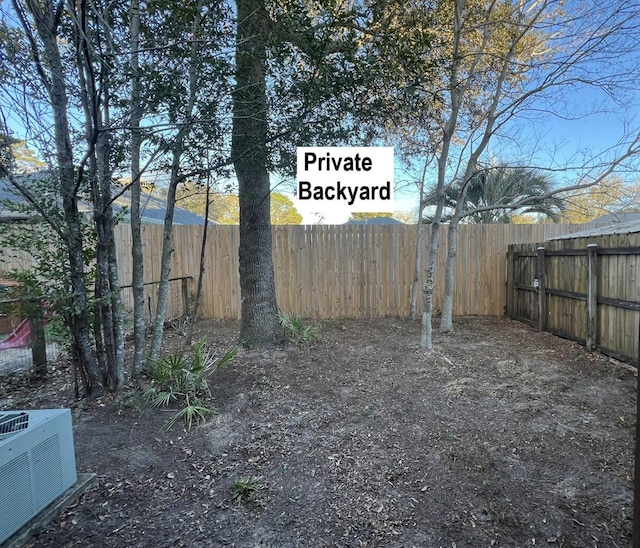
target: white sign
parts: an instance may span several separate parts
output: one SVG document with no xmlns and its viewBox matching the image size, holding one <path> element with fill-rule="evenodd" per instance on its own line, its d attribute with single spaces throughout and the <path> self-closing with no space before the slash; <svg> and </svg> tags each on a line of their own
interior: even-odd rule
<svg viewBox="0 0 640 548">
<path fill-rule="evenodd" d="M 345 209 L 352 213 L 367 212 L 394 212 L 394 154 L 393 147 L 297 147 L 297 172 L 296 205 L 322 213 L 332 213 L 336 208 Z"/>
</svg>

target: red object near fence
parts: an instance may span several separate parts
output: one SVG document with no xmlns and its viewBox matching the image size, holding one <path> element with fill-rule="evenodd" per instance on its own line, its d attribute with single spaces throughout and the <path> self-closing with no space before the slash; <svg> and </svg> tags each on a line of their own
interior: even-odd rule
<svg viewBox="0 0 640 548">
<path fill-rule="evenodd" d="M 8 337 L 4 341 L 0 342 L 0 350 L 23 348 L 29 347 L 30 343 L 31 332 L 29 320 L 25 319 L 19 325 L 15 331 Z"/>
</svg>

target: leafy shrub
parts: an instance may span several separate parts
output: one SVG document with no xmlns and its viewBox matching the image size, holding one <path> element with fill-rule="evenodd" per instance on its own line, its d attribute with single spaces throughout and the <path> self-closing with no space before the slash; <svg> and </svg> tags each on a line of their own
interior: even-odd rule
<svg viewBox="0 0 640 548">
<path fill-rule="evenodd" d="M 170 325 L 178 336 L 184 337 L 188 335 L 189 329 L 193 322 L 191 316 L 181 316 L 174 319 L 170 322 Z"/>
<path fill-rule="evenodd" d="M 184 419 L 187 430 L 191 429 L 194 423 L 199 424 L 206 421 L 207 417 L 216 414 L 216 409 L 206 402 L 211 396 L 209 385 L 209 377 L 223 368 L 239 351 L 239 346 L 233 346 L 218 358 L 206 347 L 204 339 L 200 339 L 195 345 L 191 354 L 179 353 L 169 354 L 155 361 L 150 367 L 148 372 L 152 380 L 152 386 L 144 392 L 144 398 L 155 407 L 166 407 L 174 404 L 183 407 L 166 424 L 166 428 L 170 429 L 179 420 Z"/>
<path fill-rule="evenodd" d="M 61 233 L 51 229 L 50 223 L 42 221 L 41 212 L 45 212 L 48 219 L 59 226 L 64 226 L 64 217 L 60 204 L 60 192 L 59 181 L 55 176 L 29 178 L 28 189 L 30 193 L 38 198 L 38 211 L 27 201 L 12 202 L 4 199 L 0 205 L 9 205 L 13 210 L 30 216 L 30 222 L 20 223 L 0 223 L 0 239 L 3 243 L 3 250 L 6 257 L 20 257 L 23 253 L 33 258 L 31 266 L 3 273 L 3 277 L 19 282 L 21 296 L 31 299 L 38 299 L 45 303 L 47 310 L 68 324 L 78 302 L 70 280 L 68 248 Z M 83 261 L 86 266 L 85 277 L 87 296 L 87 312 L 92 315 L 96 302 L 94 291 L 96 275 L 95 261 L 97 250 L 97 234 L 92 220 L 87 216 L 80 216 L 83 244 Z"/>
</svg>

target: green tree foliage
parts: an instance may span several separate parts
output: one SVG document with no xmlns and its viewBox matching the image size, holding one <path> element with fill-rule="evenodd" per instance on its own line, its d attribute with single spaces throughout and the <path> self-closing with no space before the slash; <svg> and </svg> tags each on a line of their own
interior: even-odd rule
<svg viewBox="0 0 640 548">
<path fill-rule="evenodd" d="M 145 119 L 143 138 L 148 153 L 154 151 L 158 154 L 153 167 L 167 170 L 167 164 L 175 146 L 177 136 L 181 133 L 181 181 L 189 177 L 193 180 L 228 162 L 228 129 L 231 94 L 230 78 L 234 69 L 228 52 L 233 46 L 233 34 L 231 30 L 231 9 L 230 4 L 213 0 L 200 0 L 196 2 L 175 2 L 168 0 L 159 0 L 146 4 L 141 13 L 141 41 L 143 45 L 139 69 L 142 91 L 142 108 Z M 190 112 L 190 101 L 195 104 Z"/>
<path fill-rule="evenodd" d="M 210 198 L 209 219 L 220 224 L 239 224 L 239 200 L 238 195 L 224 192 L 212 192 Z M 293 202 L 289 197 L 281 193 L 271 192 L 270 209 L 271 223 L 276 225 L 289 224 L 301 224 L 303 217 L 297 210 Z M 204 215 L 205 210 L 206 190 L 203 186 L 185 182 L 179 189 L 177 195 L 177 205 L 200 215 Z"/>
<path fill-rule="evenodd" d="M 277 225 L 296 225 L 301 224 L 303 217 L 297 210 L 292 200 L 286 195 L 279 193 L 272 193 L 271 196 L 270 213 L 271 219 L 271 223 Z"/>
<path fill-rule="evenodd" d="M 239 217 L 240 213 L 238 196 L 233 194 L 213 194 L 213 201 L 210 207 L 210 219 L 221 224 L 234 225 L 239 224 Z"/>
<path fill-rule="evenodd" d="M 0 236 L 6 257 L 28 255 L 34 259 L 32 266 L 6 273 L 10 278 L 20 282 L 22 294 L 34 298 L 41 299 L 49 312 L 62 319 L 67 326 L 71 326 L 71 318 L 77 305 L 72 288 L 72 284 L 68 264 L 68 251 L 61 233 L 51 229 L 52 222 L 62 225 L 64 218 L 60 206 L 60 188 L 53 176 L 44 176 L 23 181 L 24 186 L 30 194 L 39 197 L 38 203 L 40 210 L 36 210 L 30 203 L 21 200 L 17 201 L 6 200 L 0 203 L 0 207 L 7 206 L 13 211 L 24 214 L 30 218 L 27 222 L 17 223 L 0 223 Z M 87 283 L 92 285 L 95 281 L 96 234 L 89 217 L 83 217 L 81 224 L 84 242 L 83 253 Z M 89 310 L 93 310 L 96 302 L 91 291 L 89 297 Z M 46 215 L 50 221 L 43 222 L 42 214 Z"/>
<path fill-rule="evenodd" d="M 539 171 L 527 168 L 502 165 L 487 168 L 478 172 L 469 180 L 464 198 L 462 218 L 471 223 L 510 223 L 514 213 L 527 215 L 536 214 L 557 222 L 566 206 L 561 198 L 548 195 L 553 189 L 553 184 L 549 176 Z M 454 184 L 447 189 L 445 207 L 454 209 L 462 194 L 460 184 Z M 432 192 L 427 198 L 427 205 L 434 205 L 434 195 Z M 448 222 L 452 215 L 444 213 L 441 222 Z M 424 222 L 431 222 L 430 218 L 426 217 Z"/>
<path fill-rule="evenodd" d="M 625 210 L 628 205 L 628 197 L 634 194 L 631 188 L 627 187 L 619 177 L 613 177 L 597 185 L 581 190 L 575 191 L 564 197 L 566 205 L 565 211 L 562 212 L 561 221 L 567 223 L 587 223 L 609 213 L 613 213 Z"/>
<path fill-rule="evenodd" d="M 19 140 L 11 146 L 15 172 L 24 173 L 30 173 L 39 171 L 46 168 L 46 163 L 38 158 L 34 150 L 29 147 L 25 140 Z"/>
<path fill-rule="evenodd" d="M 393 218 L 394 218 L 406 224 L 411 224 L 416 223 L 416 211 L 414 210 L 404 211 L 398 210 L 393 212 Z"/>
<path fill-rule="evenodd" d="M 6 133 L 0 132 L 0 165 L 6 172 L 13 171 L 16 165 L 15 157 L 14 153 L 15 147 L 20 141 L 12 137 Z"/>
<path fill-rule="evenodd" d="M 393 213 L 385 212 L 378 213 L 372 212 L 363 212 L 359 213 L 354 213 L 351 215 L 351 219 L 356 220 L 361 220 L 373 218 L 384 217 L 393 217 L 394 215 Z"/>
</svg>

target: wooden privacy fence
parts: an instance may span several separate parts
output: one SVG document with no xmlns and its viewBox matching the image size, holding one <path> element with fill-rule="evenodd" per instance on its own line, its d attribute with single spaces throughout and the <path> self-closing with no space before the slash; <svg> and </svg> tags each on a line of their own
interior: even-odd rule
<svg viewBox="0 0 640 548">
<path fill-rule="evenodd" d="M 410 293 L 414 275 L 416 226 L 335 225 L 273 226 L 273 253 L 278 305 L 281 309 L 314 318 L 407 316 L 410 312 Z M 454 297 L 454 315 L 503 315 L 505 308 L 506 253 L 508 244 L 515 242 L 534 242 L 582 229 L 584 225 L 466 225 L 458 228 L 458 257 L 455 270 L 456 290 Z M 240 293 L 238 265 L 239 230 L 237 226 L 218 226 L 209 227 L 205 264 L 201 318 L 240 318 Z M 172 277 L 191 276 L 196 281 L 203 226 L 175 226 L 174 231 L 174 252 L 172 258 Z M 147 224 L 143 229 L 146 280 L 159 280 L 162 227 Z M 131 239 L 129 226 L 120 226 L 117 233 L 122 284 L 129 284 L 131 280 Z M 435 306 L 438 311 L 441 307 L 446 251 L 446 225 L 440 232 L 441 253 L 437 264 Z M 431 227 L 425 227 L 422 272 L 425 266 Z M 191 283 L 190 292 L 195 291 L 195 283 Z"/>
<path fill-rule="evenodd" d="M 306 226 L 273 226 L 273 252 L 278 304 L 281 309 L 314 318 L 407 316 L 410 312 L 410 293 L 414 275 L 416 225 L 306 225 Z M 534 242 L 580 230 L 584 225 L 549 225 L 464 225 L 459 227 L 457 240 L 458 252 L 455 269 L 456 287 L 453 311 L 455 315 L 503 315 L 505 310 L 506 251 L 509 243 Z M 240 318 L 240 296 L 238 260 L 239 230 L 237 226 L 216 225 L 209 228 L 207 243 L 201 312 L 202 318 Z M 175 278 L 190 276 L 188 292 L 193 294 L 197 277 L 203 226 L 175 226 L 171 276 Z M 163 226 L 146 224 L 143 228 L 145 281 L 159 280 Z M 128 225 L 115 227 L 121 285 L 131 284 L 131 233 Z M 440 231 L 440 250 L 436 271 L 435 309 L 441 310 L 447 229 L 445 224 Z M 0 271 L 29 265 L 29 259 L 0 250 Z M 425 225 L 422 273 L 425 267 L 431 227 Z M 175 282 L 176 310 L 181 310 L 183 287 Z M 422 301 L 420 293 L 419 314 Z"/>
<path fill-rule="evenodd" d="M 193 305 L 189 290 L 192 280 L 192 276 L 182 276 L 169 278 L 167 303 L 165 317 L 169 319 L 181 316 L 187 316 L 190 312 Z M 145 320 L 150 322 L 155 319 L 159 281 L 155 280 L 153 281 L 144 283 L 144 305 Z M 133 321 L 133 313 L 134 303 L 132 286 L 129 284 L 121 286 L 123 307 L 127 316 L 129 321 Z"/>
<path fill-rule="evenodd" d="M 508 247 L 507 316 L 534 325 L 539 329 L 578 341 L 588 347 L 625 360 L 637 360 L 639 351 L 640 297 L 640 234 L 612 234 L 585 238 L 552 240 L 541 244 L 515 244 Z"/>
</svg>

